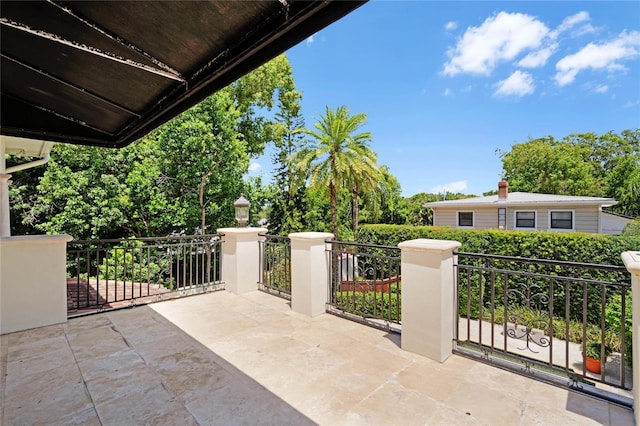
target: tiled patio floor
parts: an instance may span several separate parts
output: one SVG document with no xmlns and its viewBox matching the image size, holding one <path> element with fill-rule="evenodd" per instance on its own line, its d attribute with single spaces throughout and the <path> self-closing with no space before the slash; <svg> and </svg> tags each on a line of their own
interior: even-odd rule
<svg viewBox="0 0 640 426">
<path fill-rule="evenodd" d="M 549 425 L 585 424 L 634 425 L 631 411 L 453 355 L 443 365 L 399 349 L 399 337 L 330 315 L 308 318 L 291 312 L 287 301 L 257 291 L 240 296 L 223 291 L 75 319 L 64 324 L 1 336 L 1 425 L 62 424 L 136 425 L 141 424 L 176 425 L 338 424 L 401 425 L 424 424 Z"/>
</svg>

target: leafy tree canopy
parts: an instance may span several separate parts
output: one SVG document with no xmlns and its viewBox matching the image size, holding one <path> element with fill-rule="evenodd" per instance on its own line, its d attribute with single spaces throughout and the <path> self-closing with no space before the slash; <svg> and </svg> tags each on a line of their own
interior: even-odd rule
<svg viewBox="0 0 640 426">
<path fill-rule="evenodd" d="M 620 134 L 609 132 L 599 136 L 593 133 L 573 134 L 558 140 L 551 136 L 530 140 L 526 142 L 513 145 L 509 152 L 498 151 L 503 163 L 503 176 L 509 183 L 511 190 L 517 191 L 581 196 L 610 197 L 614 198 L 620 203 L 613 208 L 616 212 L 632 216 L 640 215 L 640 129 L 622 131 Z"/>
</svg>

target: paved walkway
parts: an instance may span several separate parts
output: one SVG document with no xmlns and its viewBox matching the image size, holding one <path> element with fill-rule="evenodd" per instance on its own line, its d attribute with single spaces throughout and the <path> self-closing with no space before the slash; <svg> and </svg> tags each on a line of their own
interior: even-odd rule
<svg viewBox="0 0 640 426">
<path fill-rule="evenodd" d="M 423 425 L 566 425 L 571 424 L 634 425 L 631 411 L 453 355 L 443 365 L 399 349 L 399 337 L 330 315 L 308 318 L 291 312 L 287 301 L 258 291 L 240 296 L 222 291 L 70 320 L 69 323 L 1 336 L 1 425 L 59 424 L 118 425 L 156 424 L 161 425 L 300 425 L 311 424 L 336 425 Z"/>
</svg>

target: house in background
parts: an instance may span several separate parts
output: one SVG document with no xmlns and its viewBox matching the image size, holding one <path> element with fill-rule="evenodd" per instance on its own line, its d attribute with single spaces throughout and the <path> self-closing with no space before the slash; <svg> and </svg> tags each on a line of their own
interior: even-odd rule
<svg viewBox="0 0 640 426">
<path fill-rule="evenodd" d="M 498 185 L 498 195 L 425 203 L 424 206 L 433 209 L 433 222 L 435 226 L 448 226 L 460 228 L 479 229 L 532 230 L 562 231 L 611 234 L 618 235 L 630 219 L 605 212 L 601 208 L 616 205 L 617 201 L 611 198 L 557 195 L 517 192 L 509 194 L 507 181 L 501 181 Z"/>
</svg>

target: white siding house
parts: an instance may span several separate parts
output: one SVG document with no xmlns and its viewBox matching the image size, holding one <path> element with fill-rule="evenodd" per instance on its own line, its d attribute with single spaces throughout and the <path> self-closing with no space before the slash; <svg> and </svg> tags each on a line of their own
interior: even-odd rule
<svg viewBox="0 0 640 426">
<path fill-rule="evenodd" d="M 618 202 L 611 198 L 557 195 L 517 192 L 508 193 L 508 183 L 500 182 L 498 195 L 427 203 L 423 206 L 433 209 L 433 217 L 434 225 L 473 229 L 539 230 L 596 233 L 619 234 L 630 219 L 617 217 L 602 211 L 602 207 L 614 206 Z"/>
</svg>

